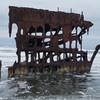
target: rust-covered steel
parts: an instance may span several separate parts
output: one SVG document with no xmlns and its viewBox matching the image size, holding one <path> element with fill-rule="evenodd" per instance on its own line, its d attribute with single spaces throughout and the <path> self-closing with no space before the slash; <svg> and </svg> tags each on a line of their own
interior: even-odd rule
<svg viewBox="0 0 100 100">
<path fill-rule="evenodd" d="M 12 30 L 12 25 L 15 24 L 17 25 L 17 29 L 16 38 L 15 37 L 16 43 L 18 60 L 14 66 L 16 66 L 15 69 L 18 69 L 20 67 L 21 63 L 23 67 L 23 63 L 21 60 L 21 52 L 23 52 L 25 53 L 26 61 L 25 59 L 26 64 L 24 65 L 26 65 L 28 69 L 32 69 L 32 72 L 43 72 L 48 71 L 46 72 L 62 71 L 74 73 L 80 73 L 89 72 L 91 67 L 92 61 L 89 61 L 88 62 L 87 52 L 82 50 L 82 36 L 86 33 L 88 33 L 90 28 L 93 24 L 92 22 L 88 21 L 87 22 L 84 18 L 83 12 L 82 14 L 71 13 L 73 12 L 68 13 L 60 11 L 53 11 L 38 9 L 28 8 L 20 7 L 16 7 L 10 6 L 9 9 L 9 35 L 11 38 Z M 92 57 L 92 59 L 93 61 L 94 57 Z"/>
</svg>

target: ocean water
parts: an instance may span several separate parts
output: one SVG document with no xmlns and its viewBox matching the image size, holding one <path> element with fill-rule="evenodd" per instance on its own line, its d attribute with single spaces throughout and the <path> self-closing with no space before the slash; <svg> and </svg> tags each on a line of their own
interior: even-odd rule
<svg viewBox="0 0 100 100">
<path fill-rule="evenodd" d="M 14 65 L 13 64 L 16 59 L 17 61 L 16 53 L 16 49 L 12 48 L 0 48 L 0 60 L 2 60 L 1 78 L 0 83 L 0 100 L 100 100 L 100 53 L 98 53 L 96 57 L 92 66 L 91 72 L 87 74 L 81 75 L 66 75 L 68 74 L 63 75 L 59 75 L 55 74 L 51 75 L 50 74 L 34 75 L 33 78 L 21 79 L 15 78 L 17 79 L 13 78 L 8 79 L 8 74 L 7 70 L 8 66 Z M 89 52 L 89 58 L 90 58 L 93 52 Z"/>
</svg>

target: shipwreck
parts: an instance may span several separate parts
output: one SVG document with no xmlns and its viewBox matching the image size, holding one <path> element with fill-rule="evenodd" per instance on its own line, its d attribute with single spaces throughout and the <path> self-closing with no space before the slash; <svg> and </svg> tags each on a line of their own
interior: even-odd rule
<svg viewBox="0 0 100 100">
<path fill-rule="evenodd" d="M 8 68 L 8 70 L 9 76 L 20 75 L 27 75 L 31 72 L 32 73 L 38 73 L 36 72 L 43 73 L 47 72 L 50 73 L 54 72 L 63 73 L 77 73 L 75 74 L 81 73 L 90 72 L 91 67 L 94 59 L 100 47 L 100 45 L 97 45 L 94 52 L 92 57 L 91 60 L 88 60 L 88 56 L 86 51 L 84 51 L 82 47 L 82 43 L 83 35 L 87 33 L 88 35 L 89 30 L 93 25 L 93 23 L 84 19 L 84 17 L 83 13 L 79 14 L 71 12 L 69 13 L 64 12 L 57 10 L 59 11 L 52 11 L 40 9 L 27 8 L 23 7 L 18 7 L 10 6 L 9 9 L 9 35 L 11 38 L 12 29 L 12 25 L 15 24 L 17 25 L 17 31 L 15 39 L 16 43 L 17 52 L 16 52 L 18 59 L 13 65 L 13 66 Z M 23 63 L 21 60 L 22 56 L 21 55 L 22 52 L 25 53 L 25 60 Z"/>
</svg>

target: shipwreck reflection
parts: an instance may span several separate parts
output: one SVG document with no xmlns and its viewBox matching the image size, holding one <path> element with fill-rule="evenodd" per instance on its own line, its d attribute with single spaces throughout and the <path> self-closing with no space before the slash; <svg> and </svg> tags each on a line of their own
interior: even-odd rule
<svg viewBox="0 0 100 100">
<path fill-rule="evenodd" d="M 87 79 L 85 76 L 80 76 L 82 77 L 70 75 L 65 76 L 67 75 L 41 75 L 39 76 L 33 78 L 35 79 L 28 79 L 27 82 L 28 85 L 32 87 L 31 88 L 30 90 L 33 96 L 42 96 L 46 95 L 44 96 L 53 95 L 68 95 L 79 94 L 78 91 L 85 92 L 85 91 L 87 87 L 85 83 Z"/>
</svg>

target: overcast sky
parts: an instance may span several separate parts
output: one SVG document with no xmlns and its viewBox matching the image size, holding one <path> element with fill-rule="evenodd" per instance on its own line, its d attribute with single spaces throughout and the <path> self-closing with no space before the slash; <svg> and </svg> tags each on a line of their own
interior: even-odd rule
<svg viewBox="0 0 100 100">
<path fill-rule="evenodd" d="M 90 33 L 91 32 L 87 39 L 92 40 L 92 43 L 94 40 L 94 45 L 98 43 L 100 43 L 99 41 L 100 39 L 100 10 L 99 12 L 100 6 L 100 0 L 0 0 L 0 37 L 8 37 L 8 11 L 9 11 L 8 7 L 11 6 L 28 7 L 37 8 L 53 10 L 57 10 L 57 8 L 58 6 L 61 11 L 70 12 L 70 8 L 74 9 L 73 10 L 73 12 L 80 13 L 82 12 L 80 11 L 83 11 L 85 16 L 85 19 L 87 19 L 93 22 L 94 24 L 93 28 L 92 26 Z"/>
</svg>

